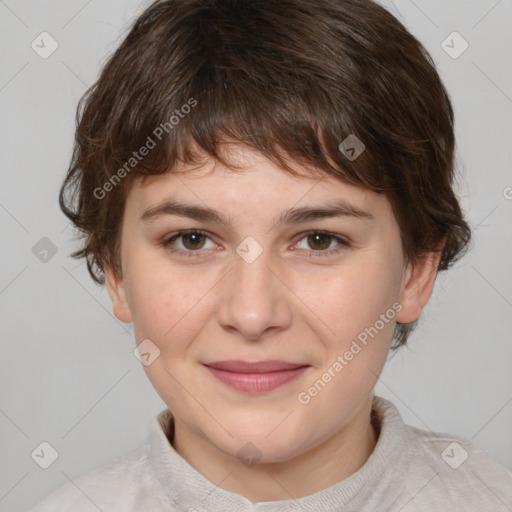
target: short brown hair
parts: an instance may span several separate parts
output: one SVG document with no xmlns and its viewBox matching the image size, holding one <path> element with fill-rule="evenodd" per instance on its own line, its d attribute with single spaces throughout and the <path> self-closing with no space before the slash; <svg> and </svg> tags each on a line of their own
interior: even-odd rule
<svg viewBox="0 0 512 512">
<path fill-rule="evenodd" d="M 161 0 L 153 3 L 135 22 L 126 38 L 105 65 L 98 80 L 86 93 L 78 105 L 76 138 L 71 164 L 60 192 L 60 207 L 82 234 L 83 244 L 72 256 L 86 259 L 89 272 L 95 282 L 103 284 L 106 264 L 120 276 L 120 232 L 127 193 L 135 177 L 172 172 L 178 162 L 197 163 L 200 151 L 228 165 L 221 152 L 222 141 L 233 140 L 254 148 L 294 175 L 290 160 L 388 196 L 401 231 L 404 255 L 409 263 L 434 250 L 444 241 L 439 270 L 447 269 L 466 248 L 471 234 L 452 188 L 454 176 L 454 117 L 450 100 L 428 52 L 391 13 L 371 0 Z M 355 160 L 340 149 L 340 143 L 354 134 L 367 148 Z M 404 344 L 413 324 L 396 324 L 394 349 Z"/>
</svg>

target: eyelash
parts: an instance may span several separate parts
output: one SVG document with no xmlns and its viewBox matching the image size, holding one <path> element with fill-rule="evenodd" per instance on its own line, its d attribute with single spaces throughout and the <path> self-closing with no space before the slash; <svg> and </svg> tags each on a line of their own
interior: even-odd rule
<svg viewBox="0 0 512 512">
<path fill-rule="evenodd" d="M 199 229 L 194 229 L 192 230 L 183 230 L 176 233 L 162 241 L 161 245 L 171 253 L 175 253 L 189 257 L 200 257 L 203 251 L 201 249 L 195 250 L 190 250 L 172 249 L 171 244 L 177 239 L 188 234 L 201 234 L 211 239 L 210 234 Z M 324 250 L 310 250 L 310 254 L 314 254 L 315 258 L 317 256 L 325 257 L 340 252 L 342 249 L 351 246 L 347 240 L 327 231 L 312 230 L 304 233 L 297 243 L 299 242 L 308 236 L 314 234 L 318 234 L 329 237 L 340 244 L 334 249 Z"/>
</svg>

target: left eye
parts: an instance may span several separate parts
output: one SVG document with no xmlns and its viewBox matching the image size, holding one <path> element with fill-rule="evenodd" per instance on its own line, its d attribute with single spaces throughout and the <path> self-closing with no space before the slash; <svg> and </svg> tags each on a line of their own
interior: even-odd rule
<svg viewBox="0 0 512 512">
<path fill-rule="evenodd" d="M 299 247 L 305 250 L 311 250 L 316 252 L 329 254 L 338 250 L 340 245 L 343 246 L 348 246 L 348 242 L 345 240 L 333 234 L 326 232 L 319 231 L 315 231 L 306 234 L 300 241 L 305 240 L 309 247 Z M 333 250 L 326 250 L 328 249 L 332 249 L 331 244 L 332 242 L 336 242 L 337 249 Z"/>
</svg>

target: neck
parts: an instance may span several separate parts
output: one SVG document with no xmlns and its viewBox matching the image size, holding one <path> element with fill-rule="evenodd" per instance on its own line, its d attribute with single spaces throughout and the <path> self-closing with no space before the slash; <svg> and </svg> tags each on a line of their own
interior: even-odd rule
<svg viewBox="0 0 512 512">
<path fill-rule="evenodd" d="M 363 466 L 373 452 L 379 435 L 378 428 L 372 424 L 371 413 L 372 395 L 370 395 L 347 424 L 318 446 L 292 459 L 276 463 L 260 463 L 250 468 L 239 460 L 221 451 L 203 437 L 191 431 L 175 420 L 175 431 L 172 443 L 176 451 L 190 464 L 206 478 L 225 490 L 239 494 L 254 503 L 258 502 L 295 499 L 309 495 L 331 486 L 353 474 Z"/>
</svg>

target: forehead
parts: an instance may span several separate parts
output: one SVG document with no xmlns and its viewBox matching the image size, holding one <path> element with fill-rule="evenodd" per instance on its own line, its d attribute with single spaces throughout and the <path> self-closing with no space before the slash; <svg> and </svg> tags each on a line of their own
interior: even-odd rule
<svg viewBox="0 0 512 512">
<path fill-rule="evenodd" d="M 127 207 L 140 211 L 172 197 L 184 201 L 207 204 L 221 210 L 256 212 L 261 215 L 264 209 L 287 209 L 295 205 L 305 206 L 311 203 L 319 204 L 342 200 L 348 202 L 358 209 L 386 209 L 389 205 L 386 197 L 368 189 L 350 184 L 341 177 L 332 176 L 316 168 L 307 167 L 295 162 L 289 164 L 298 175 L 293 174 L 283 169 L 260 153 L 246 146 L 232 145 L 224 153 L 226 165 L 206 155 L 198 164 L 180 164 L 171 171 L 164 174 L 134 179 L 127 200 Z"/>
</svg>

